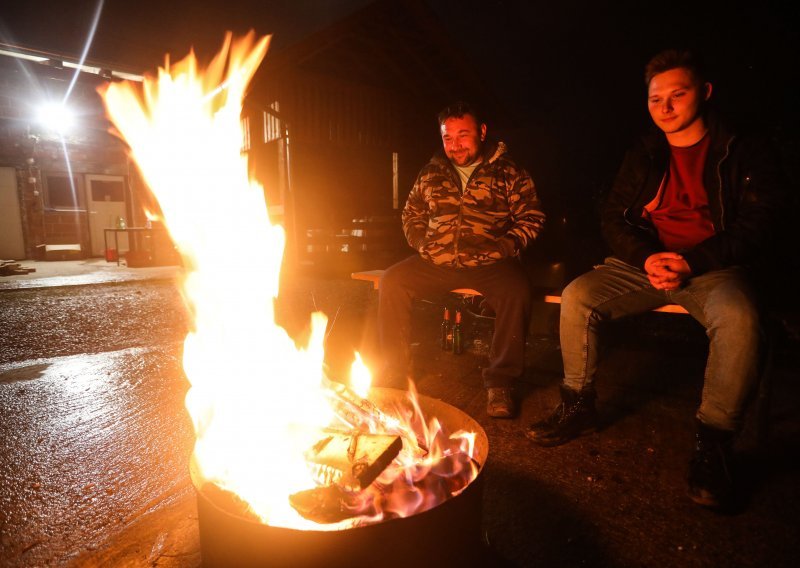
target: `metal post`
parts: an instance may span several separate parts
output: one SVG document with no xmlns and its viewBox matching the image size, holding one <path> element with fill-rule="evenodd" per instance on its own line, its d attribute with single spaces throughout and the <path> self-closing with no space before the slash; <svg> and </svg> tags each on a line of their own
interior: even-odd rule
<svg viewBox="0 0 800 568">
<path fill-rule="evenodd" d="M 290 137 L 290 126 L 281 113 L 269 107 L 265 107 L 247 102 L 247 106 L 258 111 L 268 114 L 278 119 L 282 126 L 282 138 L 284 142 L 284 150 L 286 193 L 286 201 L 284 204 L 284 222 L 286 226 L 284 227 L 287 237 L 286 249 L 284 257 L 291 261 L 296 265 L 299 263 L 299 240 L 297 232 L 297 223 L 295 195 L 292 183 L 291 164 Z"/>
</svg>

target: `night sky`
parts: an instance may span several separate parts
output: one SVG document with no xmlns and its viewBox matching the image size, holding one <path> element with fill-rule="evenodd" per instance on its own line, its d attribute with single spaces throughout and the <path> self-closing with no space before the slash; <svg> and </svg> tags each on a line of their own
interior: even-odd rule
<svg viewBox="0 0 800 568">
<path fill-rule="evenodd" d="M 216 2 L 197 0 L 72 0 L 68 2 L 49 0 L 28 0 L 11 4 L 0 11 L 0 36 L 4 42 L 77 55 L 82 51 L 98 6 L 103 5 L 89 58 L 141 69 L 152 69 L 162 62 L 164 54 L 168 52 L 180 59 L 193 46 L 200 55 L 212 55 L 219 47 L 226 31 L 242 34 L 253 28 L 258 34 L 273 34 L 273 45 L 277 47 L 291 43 L 343 17 L 369 2 L 365 0 L 223 0 Z"/>
<path fill-rule="evenodd" d="M 800 22 L 786 2 L 766 1 L 747 3 L 696 0 L 692 2 L 649 3 L 627 0 L 613 2 L 500 0 L 426 0 L 443 25 L 442 31 L 492 85 L 502 100 L 524 115 L 547 114 L 561 106 L 580 116 L 642 100 L 641 68 L 652 53 L 669 46 L 689 46 L 702 52 L 717 74 L 724 100 L 750 107 L 746 112 L 778 122 L 797 121 L 793 101 L 799 85 L 797 74 L 800 46 L 796 31 Z M 78 55 L 85 44 L 98 4 L 103 6 L 89 58 L 141 69 L 153 69 L 167 52 L 182 57 L 192 45 L 202 54 L 216 52 L 227 29 L 241 34 L 252 28 L 259 34 L 273 34 L 273 49 L 280 49 L 370 3 L 363 0 L 107 0 L 27 0 L 23 2 L 5 2 L 0 14 L 0 41 Z M 792 116 L 779 117 L 779 110 Z"/>
</svg>

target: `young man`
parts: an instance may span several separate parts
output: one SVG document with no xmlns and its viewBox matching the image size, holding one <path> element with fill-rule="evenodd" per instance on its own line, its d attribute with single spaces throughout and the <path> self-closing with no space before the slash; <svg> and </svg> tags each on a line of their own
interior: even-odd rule
<svg viewBox="0 0 800 568">
<path fill-rule="evenodd" d="M 458 287 L 477 289 L 496 313 L 495 330 L 487 368 L 482 372 L 488 392 L 487 412 L 491 417 L 510 418 L 515 411 L 512 393 L 513 382 L 523 373 L 525 339 L 529 321 L 531 299 L 528 281 L 516 255 L 540 233 L 545 218 L 531 177 L 510 158 L 503 143 L 487 144 L 487 127 L 472 104 L 458 102 L 444 109 L 437 117 L 444 151 L 437 153 L 421 171 L 409 195 L 402 215 L 403 229 L 410 245 L 418 253 L 388 268 L 380 281 L 378 320 L 384 368 L 377 383 L 386 386 L 405 387 L 409 369 L 409 343 L 412 298 L 440 295 Z"/>
<path fill-rule="evenodd" d="M 562 294 L 560 331 L 564 372 L 562 402 L 548 418 L 531 426 L 525 435 L 542 446 L 560 445 L 597 428 L 594 381 L 598 363 L 598 326 L 601 321 L 644 312 L 669 303 L 680 304 L 706 328 L 710 343 L 701 403 L 696 415 L 696 446 L 689 470 L 689 496 L 699 504 L 715 508 L 724 505 L 732 490 L 728 456 L 732 437 L 742 424 L 743 411 L 757 377 L 761 332 L 758 309 L 749 266 L 769 247 L 782 188 L 775 163 L 765 146 L 732 134 L 706 110 L 713 89 L 690 52 L 670 50 L 657 54 L 645 67 L 649 112 L 657 128 L 627 153 L 602 213 L 602 230 L 613 254 L 603 265 L 573 281 Z"/>
</svg>

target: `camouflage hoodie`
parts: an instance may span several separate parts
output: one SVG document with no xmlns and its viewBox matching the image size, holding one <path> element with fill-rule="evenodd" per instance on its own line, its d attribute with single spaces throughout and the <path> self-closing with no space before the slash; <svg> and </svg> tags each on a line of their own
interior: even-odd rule
<svg viewBox="0 0 800 568">
<path fill-rule="evenodd" d="M 514 255 L 536 238 L 542 228 L 545 218 L 531 177 L 508 156 L 505 144 L 501 142 L 495 146 L 485 149 L 483 162 L 475 169 L 462 192 L 458 175 L 448 158 L 442 153 L 437 153 L 421 171 L 408 197 L 402 216 L 403 228 L 409 244 L 424 258 L 436 264 L 455 268 L 485 266 Z"/>
</svg>

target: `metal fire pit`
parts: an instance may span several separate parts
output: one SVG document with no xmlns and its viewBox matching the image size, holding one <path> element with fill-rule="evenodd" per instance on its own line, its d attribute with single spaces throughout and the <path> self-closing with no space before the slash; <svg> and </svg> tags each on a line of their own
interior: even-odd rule
<svg viewBox="0 0 800 568">
<path fill-rule="evenodd" d="M 196 472 L 192 470 L 192 480 L 197 489 L 199 530 L 203 567 L 285 567 L 289 568 L 316 567 L 333 568 L 382 567 L 467 566 L 482 565 L 481 520 L 483 485 L 482 468 L 488 456 L 488 438 L 479 424 L 466 414 L 443 402 L 419 395 L 420 406 L 426 418 L 436 416 L 447 431 L 467 430 L 476 433 L 474 458 L 481 469 L 476 477 L 461 493 L 424 512 L 404 518 L 397 518 L 366 526 L 336 531 L 307 531 L 275 527 L 260 523 L 223 509 L 200 490 Z M 401 390 L 375 388 L 369 397 L 381 407 L 385 401 L 399 400 L 404 394 Z"/>
</svg>

